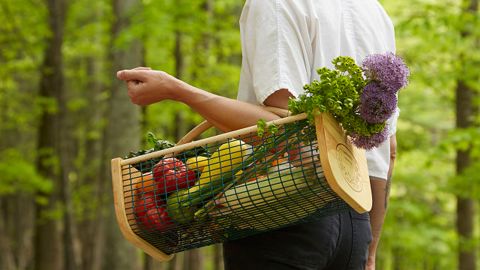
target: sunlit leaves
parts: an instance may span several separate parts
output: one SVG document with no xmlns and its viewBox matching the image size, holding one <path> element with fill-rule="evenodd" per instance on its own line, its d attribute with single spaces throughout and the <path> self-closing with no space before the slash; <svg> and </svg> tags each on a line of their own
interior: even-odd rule
<svg viewBox="0 0 480 270">
<path fill-rule="evenodd" d="M 0 196 L 9 195 L 17 193 L 26 193 L 34 195 L 38 193 L 48 194 L 52 189 L 52 182 L 42 177 L 36 172 L 35 165 L 30 162 L 16 149 L 8 149 L 0 152 L 0 173 L 1 177 L 0 186 Z"/>
</svg>

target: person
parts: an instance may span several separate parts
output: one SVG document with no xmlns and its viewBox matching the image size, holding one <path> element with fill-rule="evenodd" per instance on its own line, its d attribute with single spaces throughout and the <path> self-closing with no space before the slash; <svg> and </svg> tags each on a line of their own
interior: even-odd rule
<svg viewBox="0 0 480 270">
<path fill-rule="evenodd" d="M 143 67 L 119 71 L 116 76 L 127 83 L 128 94 L 134 104 L 147 105 L 167 99 L 185 103 L 222 131 L 229 131 L 257 124 L 257 119 L 272 120 L 279 118 L 262 106 L 270 106 L 287 109 L 289 98 L 296 97 L 303 92 L 303 86 L 318 78 L 316 69 L 323 66 L 332 67 L 331 60 L 338 56 L 351 56 L 359 63 L 369 54 L 395 51 L 395 41 L 393 24 L 378 0 L 325 0 L 321 1 L 305 0 L 246 0 L 240 19 L 242 50 L 242 68 L 237 99 L 231 99 L 199 89 L 164 72 Z M 396 147 L 395 128 L 397 113 L 389 121 L 390 139 L 378 147 L 367 152 L 367 158 L 373 197 L 373 207 L 369 214 L 359 214 L 352 210 L 329 215 L 313 221 L 225 243 L 224 248 L 225 269 L 279 269 L 375 269 L 375 255 L 385 215 L 389 181 L 393 168 Z M 231 117 L 239 114 L 243 117 Z"/>
</svg>

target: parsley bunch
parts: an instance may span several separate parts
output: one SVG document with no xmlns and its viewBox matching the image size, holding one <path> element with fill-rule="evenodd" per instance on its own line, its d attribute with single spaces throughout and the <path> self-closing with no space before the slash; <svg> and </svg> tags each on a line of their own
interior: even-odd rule
<svg viewBox="0 0 480 270">
<path fill-rule="evenodd" d="M 309 121 L 313 125 L 314 114 L 329 112 L 342 126 L 351 140 L 357 147 L 369 149 L 377 146 L 387 138 L 388 132 L 386 121 L 394 112 L 397 106 L 397 91 L 406 85 L 409 73 L 408 69 L 400 58 L 391 53 L 371 55 L 365 59 L 362 67 L 358 66 L 351 57 L 341 56 L 333 60 L 334 69 L 329 69 L 325 67 L 318 69 L 319 80 L 315 80 L 311 83 L 304 86 L 305 92 L 297 98 L 289 100 L 289 110 L 294 114 L 307 113 Z"/>
</svg>

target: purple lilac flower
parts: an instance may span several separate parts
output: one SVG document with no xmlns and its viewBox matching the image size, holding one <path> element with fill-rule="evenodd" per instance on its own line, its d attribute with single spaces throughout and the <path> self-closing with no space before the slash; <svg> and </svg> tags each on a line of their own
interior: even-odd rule
<svg viewBox="0 0 480 270">
<path fill-rule="evenodd" d="M 365 136 L 357 134 L 350 134 L 350 139 L 354 145 L 360 148 L 368 150 L 378 146 L 386 140 L 388 136 L 388 130 L 387 125 L 381 132 L 374 134 L 370 136 Z"/>
<path fill-rule="evenodd" d="M 397 106 L 397 98 L 396 94 L 385 90 L 379 83 L 375 82 L 369 82 L 365 87 L 362 92 L 360 96 L 360 102 L 359 111 L 360 115 L 363 119 L 369 123 L 381 123 L 387 120 L 394 112 Z"/>
<path fill-rule="evenodd" d="M 381 86 L 388 90 L 390 93 L 395 93 L 408 84 L 409 69 L 401 58 L 392 53 L 386 53 L 384 54 L 375 54 L 367 56 L 362 63 L 362 67 L 367 78 L 367 79 L 379 82 Z"/>
</svg>

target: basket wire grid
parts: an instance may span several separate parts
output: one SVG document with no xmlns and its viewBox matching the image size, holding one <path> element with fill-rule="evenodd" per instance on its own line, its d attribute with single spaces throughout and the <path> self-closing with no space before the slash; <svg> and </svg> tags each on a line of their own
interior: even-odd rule
<svg viewBox="0 0 480 270">
<path fill-rule="evenodd" d="M 142 240 L 136 240 L 147 244 L 149 249 L 158 250 L 162 255 L 159 260 L 168 260 L 170 255 L 182 251 L 245 237 L 263 232 L 309 221 L 331 213 L 348 210 L 349 205 L 333 191 L 327 180 L 320 156 L 315 127 L 308 125 L 306 117 L 302 116 L 278 126 L 278 131 L 259 136 L 255 126 L 246 131 L 228 136 L 214 136 L 202 144 L 202 140 L 178 146 L 145 156 L 124 160 L 120 163 L 121 181 L 121 202 L 116 201 L 116 206 L 125 214 L 129 229 Z"/>
</svg>

